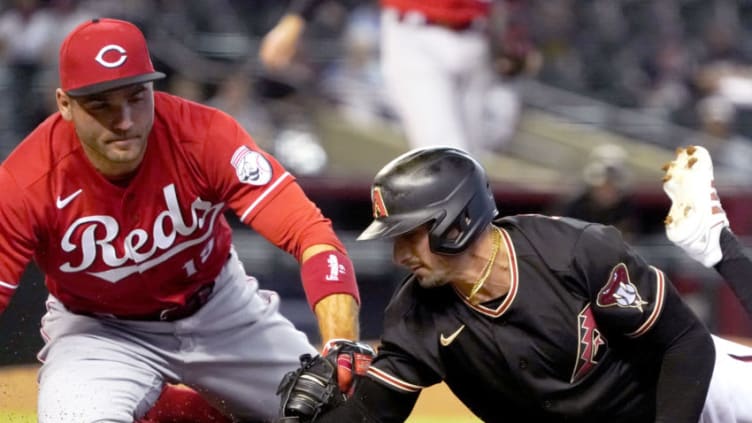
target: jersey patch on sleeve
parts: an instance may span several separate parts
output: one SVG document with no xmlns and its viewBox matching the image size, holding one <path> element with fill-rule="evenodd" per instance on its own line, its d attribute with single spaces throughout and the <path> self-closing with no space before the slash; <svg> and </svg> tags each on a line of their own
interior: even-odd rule
<svg viewBox="0 0 752 423">
<path fill-rule="evenodd" d="M 234 153 L 231 159 L 231 165 L 235 168 L 236 174 L 240 182 L 258 186 L 267 184 L 272 179 L 272 169 L 271 165 L 263 155 L 256 151 L 252 150 L 246 146 L 240 146 Z"/>
<path fill-rule="evenodd" d="M 649 330 L 655 323 L 662 312 L 665 298 L 665 277 L 662 271 L 652 266 L 651 269 L 655 273 L 656 279 L 656 284 L 655 297 L 653 311 L 639 328 L 632 332 L 627 334 L 627 336 L 634 338 L 641 336 Z"/>
<path fill-rule="evenodd" d="M 617 306 L 623 308 L 635 308 L 643 313 L 643 305 L 649 304 L 645 301 L 643 301 L 636 287 L 630 280 L 628 269 L 624 263 L 618 263 L 612 270 L 608 280 L 604 287 L 599 292 L 597 298 L 597 305 L 601 307 L 608 307 Z"/>
</svg>

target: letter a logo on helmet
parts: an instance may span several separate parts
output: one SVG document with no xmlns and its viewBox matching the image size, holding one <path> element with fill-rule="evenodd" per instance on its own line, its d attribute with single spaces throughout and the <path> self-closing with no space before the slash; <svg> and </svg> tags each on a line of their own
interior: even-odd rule
<svg viewBox="0 0 752 423">
<path fill-rule="evenodd" d="M 388 211 L 384 202 L 380 187 L 374 187 L 372 191 L 373 217 L 377 218 L 389 216 Z"/>
</svg>

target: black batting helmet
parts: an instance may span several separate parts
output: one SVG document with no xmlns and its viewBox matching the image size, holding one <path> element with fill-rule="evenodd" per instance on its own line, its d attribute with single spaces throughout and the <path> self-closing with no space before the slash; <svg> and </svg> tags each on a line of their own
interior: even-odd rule
<svg viewBox="0 0 752 423">
<path fill-rule="evenodd" d="M 446 147 L 429 147 L 412 150 L 394 159 L 380 170 L 375 177 L 371 189 L 374 220 L 359 236 L 357 240 L 366 240 L 397 236 L 430 222 L 429 239 L 430 248 L 434 253 L 453 254 L 463 251 L 492 220 L 498 213 L 486 174 L 481 165 L 467 153 L 459 149 Z M 458 233 L 449 233 L 454 228 Z"/>
</svg>

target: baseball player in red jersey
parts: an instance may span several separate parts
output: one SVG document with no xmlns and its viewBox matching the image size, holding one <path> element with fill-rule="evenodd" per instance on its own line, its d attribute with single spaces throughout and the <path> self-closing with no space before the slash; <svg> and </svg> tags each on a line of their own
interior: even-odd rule
<svg viewBox="0 0 752 423">
<path fill-rule="evenodd" d="M 279 299 L 275 292 L 260 290 L 254 277 L 248 276 L 232 246 L 232 233 L 223 213 L 230 208 L 241 221 L 301 262 L 301 276 L 308 300 L 318 318 L 322 338 L 356 338 L 359 297 L 352 264 L 329 222 L 305 195 L 291 174 L 258 146 L 236 121 L 224 113 L 153 89 L 153 81 L 165 76 L 154 70 L 143 34 L 131 23 L 110 19 L 94 19 L 75 28 L 60 46 L 60 87 L 55 94 L 59 111 L 40 124 L 9 156 L 0 167 L 0 310 L 6 307 L 28 262 L 33 258 L 43 272 L 50 293 L 41 331 L 45 344 L 40 354 L 38 421 L 131 422 L 147 413 L 168 381 L 188 385 L 230 417 L 253 421 L 268 421 L 276 415 L 278 400 L 274 393 L 283 374 L 297 365 L 299 354 L 315 352 L 305 336 L 278 312 Z"/>
<path fill-rule="evenodd" d="M 490 46 L 488 28 L 492 10 L 492 0 L 379 0 L 382 12 L 381 25 L 381 68 L 389 99 L 401 119 L 410 147 L 420 147 L 441 144 L 476 152 L 498 148 L 498 144 L 511 135 L 515 128 L 520 106 L 516 92 L 507 85 L 499 82 L 495 72 Z M 322 0 L 298 0 L 293 2 L 290 10 L 263 39 L 259 53 L 262 61 L 269 69 L 276 70 L 287 66 L 294 55 L 306 24 Z M 492 90 L 497 101 L 503 101 L 504 106 L 495 105 L 494 109 L 503 108 L 503 112 L 485 109 Z M 486 123 L 489 111 L 494 114 L 493 132 Z M 514 1 L 507 1 L 509 8 L 513 8 Z"/>
</svg>

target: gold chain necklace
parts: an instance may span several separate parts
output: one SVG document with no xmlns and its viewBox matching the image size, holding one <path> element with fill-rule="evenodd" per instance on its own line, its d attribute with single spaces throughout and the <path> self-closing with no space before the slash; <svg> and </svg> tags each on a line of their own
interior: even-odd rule
<svg viewBox="0 0 752 423">
<path fill-rule="evenodd" d="M 470 293 L 466 298 L 469 301 L 482 287 L 490 275 L 498 252 L 500 248 L 501 240 L 501 232 L 499 228 L 493 225 L 494 233 L 494 239 L 490 258 L 486 264 L 483 269 L 480 277 L 477 281 L 473 286 Z"/>
</svg>

